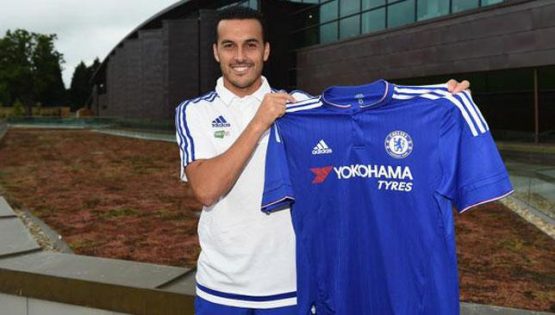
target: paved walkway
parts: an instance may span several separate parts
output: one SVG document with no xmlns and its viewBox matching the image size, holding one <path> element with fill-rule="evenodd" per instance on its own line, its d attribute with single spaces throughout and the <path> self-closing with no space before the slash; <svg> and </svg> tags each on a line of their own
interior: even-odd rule
<svg viewBox="0 0 555 315">
<path fill-rule="evenodd" d="M 176 142 L 176 135 L 168 133 L 157 133 L 141 131 L 136 131 L 116 129 L 100 129 L 94 128 L 93 131 L 100 133 L 112 135 L 119 136 L 134 138 L 148 140 L 162 141 L 171 142 Z"/>
</svg>

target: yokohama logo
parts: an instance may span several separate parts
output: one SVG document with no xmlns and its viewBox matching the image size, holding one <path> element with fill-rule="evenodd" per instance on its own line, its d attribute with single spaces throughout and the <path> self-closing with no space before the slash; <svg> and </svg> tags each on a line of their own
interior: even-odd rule
<svg viewBox="0 0 555 315">
<path fill-rule="evenodd" d="M 331 171 L 333 167 L 334 166 L 325 166 L 327 167 L 317 168 L 312 168 L 310 169 L 311 171 L 315 176 L 315 177 L 312 182 L 314 184 L 319 184 L 325 181 L 325 180 Z"/>
<path fill-rule="evenodd" d="M 319 184 L 325 181 L 332 169 L 333 169 L 337 176 L 337 179 L 366 178 L 386 179 L 389 180 L 393 179 L 396 180 L 413 180 L 413 176 L 409 167 L 408 166 L 370 165 L 354 164 L 352 165 L 348 165 L 336 167 L 331 166 L 327 166 L 320 168 L 311 168 L 310 170 L 315 176 L 312 182 L 314 184 Z"/>
</svg>

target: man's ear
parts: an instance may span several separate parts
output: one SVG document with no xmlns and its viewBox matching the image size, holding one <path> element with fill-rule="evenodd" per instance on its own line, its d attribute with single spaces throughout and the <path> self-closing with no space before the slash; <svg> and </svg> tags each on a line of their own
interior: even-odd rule
<svg viewBox="0 0 555 315">
<path fill-rule="evenodd" d="M 215 59 L 218 63 L 220 62 L 217 49 L 217 43 L 214 43 L 213 46 L 213 54 Z"/>
<path fill-rule="evenodd" d="M 264 59 L 263 59 L 265 63 L 268 59 L 270 54 L 270 46 L 269 42 L 266 42 L 264 45 Z"/>
</svg>

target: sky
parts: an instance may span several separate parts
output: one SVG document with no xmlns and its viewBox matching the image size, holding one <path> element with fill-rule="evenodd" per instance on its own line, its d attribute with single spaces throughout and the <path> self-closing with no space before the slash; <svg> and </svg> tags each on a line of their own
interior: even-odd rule
<svg viewBox="0 0 555 315">
<path fill-rule="evenodd" d="M 69 87 L 74 69 L 82 60 L 88 67 L 97 56 L 102 61 L 113 48 L 128 34 L 140 24 L 167 7 L 179 1 L 176 0 L 0 0 L 0 37 L 4 36 L 7 30 L 24 29 L 31 32 L 46 34 L 57 34 L 55 45 L 56 50 L 63 54 L 65 61 L 62 74 L 65 85 Z"/>
</svg>

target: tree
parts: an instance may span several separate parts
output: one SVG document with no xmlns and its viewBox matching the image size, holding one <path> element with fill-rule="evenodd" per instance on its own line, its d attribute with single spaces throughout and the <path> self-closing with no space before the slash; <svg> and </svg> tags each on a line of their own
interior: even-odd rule
<svg viewBox="0 0 555 315">
<path fill-rule="evenodd" d="M 96 58 L 91 66 L 87 67 L 84 62 L 80 62 L 75 68 L 72 78 L 70 89 L 70 94 L 71 106 L 72 110 L 75 110 L 86 105 L 86 103 L 91 94 L 92 88 L 91 80 L 93 75 L 100 66 L 100 62 L 98 58 Z"/>
<path fill-rule="evenodd" d="M 56 38 L 55 34 L 48 35 L 33 33 L 20 29 L 13 31 L 8 30 L 3 38 L 0 38 L 0 102 L 7 104 L 12 104 L 19 98 L 27 108 L 27 114 L 30 115 L 32 106 L 37 102 L 47 105 L 62 105 L 66 100 L 66 94 L 61 75 L 61 66 L 63 62 L 63 55 L 55 50 L 54 45 Z"/>
<path fill-rule="evenodd" d="M 98 70 L 101 64 L 97 56 L 94 61 L 92 65 L 89 68 L 91 72 L 90 71 L 91 77 L 92 80 L 92 75 Z"/>
<path fill-rule="evenodd" d="M 44 106 L 61 105 L 67 102 L 66 91 L 63 82 L 61 64 L 63 60 L 62 54 L 56 51 L 53 43 L 56 38 L 56 34 L 49 35 L 35 34 L 36 45 L 31 58 L 34 69 L 34 90 L 37 98 Z"/>
<path fill-rule="evenodd" d="M 13 32 L 8 30 L 5 37 L 0 42 L 0 81 L 7 91 L 8 97 L 7 104 L 13 104 L 16 99 L 20 99 L 25 103 L 30 103 L 34 100 L 33 89 L 33 69 L 30 57 L 34 48 L 33 35 L 25 30 L 17 30 Z"/>
<path fill-rule="evenodd" d="M 72 78 L 70 88 L 70 96 L 71 106 L 72 110 L 76 110 L 84 105 L 90 93 L 89 82 L 89 78 L 88 67 L 81 61 L 75 68 Z"/>
</svg>

